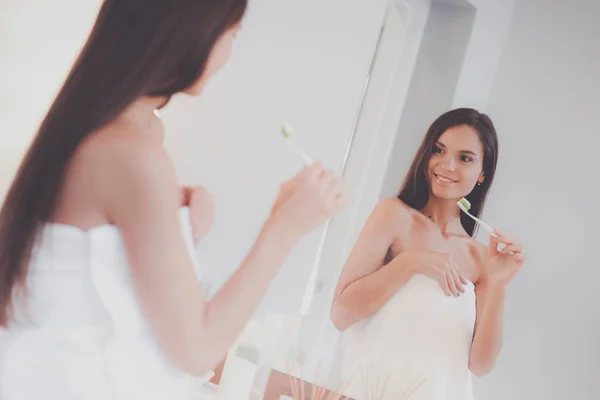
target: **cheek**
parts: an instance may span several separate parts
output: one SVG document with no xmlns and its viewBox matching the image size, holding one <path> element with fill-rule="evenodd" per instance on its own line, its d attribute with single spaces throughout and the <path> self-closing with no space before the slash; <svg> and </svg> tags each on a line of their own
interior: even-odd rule
<svg viewBox="0 0 600 400">
<path fill-rule="evenodd" d="M 233 39 L 232 37 L 227 37 L 220 41 L 217 45 L 211 54 L 207 65 L 207 69 L 212 73 L 216 72 L 225 65 L 228 61 L 230 57 L 232 51 Z"/>
<path fill-rule="evenodd" d="M 191 96 L 199 96 L 201 93 L 205 83 L 204 78 L 203 80 L 202 78 L 197 81 L 191 86 L 182 92 L 184 93 Z"/>
<path fill-rule="evenodd" d="M 435 159 L 436 158 L 432 155 L 429 159 L 428 164 L 427 162 L 428 175 L 431 174 L 436 164 Z"/>
<path fill-rule="evenodd" d="M 476 184 L 479 178 L 482 171 L 482 170 L 480 166 L 469 166 L 463 170 L 462 179 L 462 181 L 466 184 L 470 186 Z"/>
</svg>

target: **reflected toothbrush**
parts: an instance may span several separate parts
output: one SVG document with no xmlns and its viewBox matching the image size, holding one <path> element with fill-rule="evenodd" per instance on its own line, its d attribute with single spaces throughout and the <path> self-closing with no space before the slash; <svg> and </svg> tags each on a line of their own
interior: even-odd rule
<svg viewBox="0 0 600 400">
<path fill-rule="evenodd" d="M 457 203 L 460 209 L 470 217 L 477 222 L 489 232 L 489 234 L 496 238 L 498 237 L 493 228 L 492 228 L 488 225 L 476 217 L 469 213 L 471 206 L 470 202 L 465 198 L 461 198 Z"/>
<path fill-rule="evenodd" d="M 498 236 L 494 231 L 494 229 L 476 217 L 469 213 L 469 209 L 471 208 L 471 205 L 469 201 L 465 198 L 461 198 L 457 203 L 460 209 L 470 217 L 478 223 L 488 231 L 488 233 L 496 239 L 498 238 Z M 513 251 L 509 252 L 510 255 L 514 255 Z"/>
<path fill-rule="evenodd" d="M 313 164 L 313 160 L 294 143 L 291 138 L 293 133 L 292 127 L 288 124 L 283 124 L 281 130 L 283 137 L 286 142 L 302 159 L 307 166 Z"/>
</svg>

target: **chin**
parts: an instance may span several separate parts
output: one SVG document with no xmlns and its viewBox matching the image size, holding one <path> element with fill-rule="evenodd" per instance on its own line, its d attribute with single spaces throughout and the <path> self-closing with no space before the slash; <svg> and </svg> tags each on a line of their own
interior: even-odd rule
<svg viewBox="0 0 600 400">
<path fill-rule="evenodd" d="M 433 196 L 439 199 L 444 200 L 454 200 L 459 201 L 457 200 L 465 196 L 460 194 L 462 193 L 458 188 L 446 187 L 438 187 L 437 185 L 433 184 L 431 188 L 431 192 Z"/>
<path fill-rule="evenodd" d="M 194 97 L 198 97 L 202 94 L 203 88 L 204 87 L 191 87 L 193 88 L 186 89 L 183 93 L 189 96 Z"/>
<path fill-rule="evenodd" d="M 461 198 L 461 196 L 458 196 L 452 193 L 449 193 L 445 191 L 440 191 L 432 190 L 432 196 L 436 198 L 442 200 L 457 200 Z"/>
<path fill-rule="evenodd" d="M 189 87 L 181 92 L 189 96 L 196 97 L 200 96 L 202 93 L 204 89 L 206 83 L 205 79 L 201 79 L 197 81 Z"/>
</svg>

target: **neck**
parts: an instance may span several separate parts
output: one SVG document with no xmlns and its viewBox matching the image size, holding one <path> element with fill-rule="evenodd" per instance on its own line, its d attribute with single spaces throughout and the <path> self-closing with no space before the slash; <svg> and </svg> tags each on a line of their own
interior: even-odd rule
<svg viewBox="0 0 600 400">
<path fill-rule="evenodd" d="M 145 114 L 148 116 L 163 107 L 167 103 L 168 99 L 164 97 L 142 97 L 133 102 L 130 106 L 126 111 L 133 112 L 141 115 Z"/>
<path fill-rule="evenodd" d="M 442 233 L 455 233 L 462 232 L 463 230 L 460 220 L 460 210 L 457 204 L 457 200 L 449 200 L 436 198 L 431 195 L 427 205 L 420 211 L 426 216 L 439 226 Z"/>
<path fill-rule="evenodd" d="M 158 109 L 164 105 L 168 99 L 161 97 L 141 97 L 135 101 L 124 111 L 122 115 L 124 118 L 141 127 L 150 134 L 159 136 L 162 141 L 163 128 Z"/>
</svg>

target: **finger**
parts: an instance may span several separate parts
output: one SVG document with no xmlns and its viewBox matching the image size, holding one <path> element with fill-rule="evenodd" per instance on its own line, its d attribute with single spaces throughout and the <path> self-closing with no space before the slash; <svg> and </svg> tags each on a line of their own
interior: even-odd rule
<svg viewBox="0 0 600 400">
<path fill-rule="evenodd" d="M 449 288 L 451 293 L 456 297 L 459 295 L 459 292 L 457 288 L 456 289 L 455 280 L 453 274 L 449 271 L 448 270 L 445 274 L 448 285 Z"/>
<path fill-rule="evenodd" d="M 458 269 L 460 279 L 463 285 L 467 285 L 468 281 L 461 271 L 459 270 Z"/>
<path fill-rule="evenodd" d="M 191 194 L 193 189 L 191 187 L 187 186 L 183 186 L 181 189 L 181 206 L 184 207 L 189 206 L 190 202 Z"/>
<path fill-rule="evenodd" d="M 445 275 L 443 276 L 442 276 L 439 283 L 443 291 L 446 295 L 446 296 L 450 296 L 452 295 L 450 289 L 448 285 L 448 281 Z"/>
<path fill-rule="evenodd" d="M 342 210 L 347 204 L 347 197 L 342 193 L 338 194 L 334 200 L 333 211 L 333 213 L 336 213 Z"/>
<path fill-rule="evenodd" d="M 335 178 L 333 172 L 332 172 L 328 170 L 323 170 L 323 171 L 319 178 L 319 184 L 321 189 L 323 193 L 328 194 L 334 184 Z"/>
<path fill-rule="evenodd" d="M 306 167 L 307 169 L 307 173 L 309 177 L 318 179 L 322 176 L 325 171 L 324 167 L 323 167 L 322 163 L 317 161 L 308 167 Z"/>
<path fill-rule="evenodd" d="M 303 182 L 304 185 L 307 185 L 317 190 L 323 190 L 319 188 L 321 188 L 324 180 L 326 177 L 327 172 L 319 162 L 318 162 L 308 167 L 307 173 Z"/>
<path fill-rule="evenodd" d="M 503 254 L 512 254 L 510 255 L 522 254 L 523 250 L 523 246 L 520 244 L 512 244 L 503 248 L 500 252 Z"/>
<path fill-rule="evenodd" d="M 500 231 L 501 230 L 496 229 L 495 232 L 497 236 L 495 239 L 495 242 L 498 243 L 506 245 L 510 245 L 515 243 L 515 239 L 507 235 Z"/>
<path fill-rule="evenodd" d="M 317 181 L 323 166 L 319 162 L 315 162 L 315 163 L 309 166 L 303 167 L 301 171 L 288 181 L 286 182 L 294 186 L 301 183 L 312 182 Z"/>
<path fill-rule="evenodd" d="M 329 191 L 334 197 L 341 193 L 343 185 L 343 181 L 337 176 L 335 174 L 331 173 L 331 180 L 329 183 Z"/>
<path fill-rule="evenodd" d="M 514 261 L 519 264 L 523 264 L 525 262 L 525 258 L 523 254 L 519 253 L 518 253 L 514 255 L 513 258 Z"/>
<path fill-rule="evenodd" d="M 343 195 L 336 199 L 336 204 L 334 208 L 334 212 L 336 213 L 342 210 L 348 205 L 347 197 Z"/>
<path fill-rule="evenodd" d="M 332 204 L 342 195 L 343 187 L 343 182 L 340 178 L 336 178 L 334 177 L 331 181 L 328 190 L 329 199 Z"/>
<path fill-rule="evenodd" d="M 464 293 L 464 289 L 462 288 L 462 284 L 460 280 L 458 268 L 455 265 L 453 261 L 451 255 L 450 258 L 448 267 L 448 271 L 451 276 L 450 277 L 453 282 L 454 286 L 459 291 Z"/>
<path fill-rule="evenodd" d="M 463 293 L 465 292 L 464 287 L 466 283 L 466 281 L 462 275 L 462 274 L 458 268 L 453 262 L 451 266 L 452 273 L 455 281 L 455 284 L 458 290 Z"/>
<path fill-rule="evenodd" d="M 491 235 L 490 234 L 489 243 L 489 247 L 488 245 L 489 253 L 492 257 L 493 256 L 497 255 L 499 252 L 498 247 L 497 236 Z"/>
</svg>

